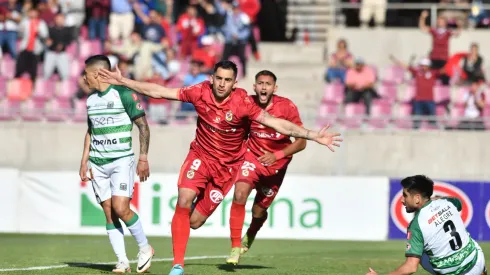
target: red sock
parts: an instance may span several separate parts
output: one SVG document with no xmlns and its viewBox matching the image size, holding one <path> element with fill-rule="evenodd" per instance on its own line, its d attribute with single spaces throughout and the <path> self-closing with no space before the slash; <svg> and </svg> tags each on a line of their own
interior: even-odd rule
<svg viewBox="0 0 490 275">
<path fill-rule="evenodd" d="M 253 216 L 252 221 L 248 230 L 247 233 L 248 236 L 255 237 L 257 233 L 261 228 L 266 220 L 267 220 L 268 214 L 267 212 L 266 212 L 264 217 L 260 218 L 256 218 L 254 217 Z"/>
<path fill-rule="evenodd" d="M 172 221 L 171 227 L 173 248 L 173 252 L 174 258 L 173 265 L 178 264 L 184 265 L 184 258 L 187 244 L 190 234 L 190 208 L 183 208 L 176 206 L 175 212 Z"/>
<path fill-rule="evenodd" d="M 241 240 L 242 230 L 244 222 L 245 216 L 245 206 L 244 204 L 240 204 L 233 202 L 231 207 L 229 223 L 230 223 L 230 235 L 232 243 L 232 248 L 237 247 L 241 247 Z"/>
</svg>

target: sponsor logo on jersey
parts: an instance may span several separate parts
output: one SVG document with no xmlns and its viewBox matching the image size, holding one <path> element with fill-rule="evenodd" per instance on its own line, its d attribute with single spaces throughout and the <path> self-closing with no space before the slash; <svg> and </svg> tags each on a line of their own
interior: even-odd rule
<svg viewBox="0 0 490 275">
<path fill-rule="evenodd" d="M 212 190 L 210 193 L 210 198 L 212 202 L 216 204 L 220 203 L 223 199 L 224 198 L 222 193 L 220 191 L 216 190 Z"/>
<path fill-rule="evenodd" d="M 245 169 L 243 170 L 242 171 L 242 175 L 246 177 L 249 176 L 249 171 Z"/>
<path fill-rule="evenodd" d="M 215 117 L 215 119 L 213 121 L 218 124 L 221 122 L 221 118 L 219 116 Z"/>
<path fill-rule="evenodd" d="M 190 179 L 194 178 L 195 174 L 194 169 L 193 171 L 192 169 L 188 171 L 186 175 L 188 179 Z"/>
<path fill-rule="evenodd" d="M 225 115 L 226 122 L 227 121 L 229 122 L 232 121 L 233 117 L 233 115 L 231 111 L 228 111 Z"/>
<path fill-rule="evenodd" d="M 141 103 L 137 103 L 136 106 L 137 109 L 139 110 L 143 110 L 143 107 Z"/>
<path fill-rule="evenodd" d="M 259 132 L 254 132 L 256 131 L 252 132 L 253 135 L 259 138 L 271 139 L 275 139 L 280 137 L 281 134 L 279 133 L 275 133 Z"/>
<path fill-rule="evenodd" d="M 114 107 L 114 103 L 115 102 L 111 101 L 107 103 L 107 108 L 109 109 Z"/>
<path fill-rule="evenodd" d="M 454 197 L 459 199 L 462 203 L 462 209 L 460 213 L 465 226 L 468 226 L 472 219 L 473 215 L 473 206 L 468 196 L 460 189 L 455 186 L 448 183 L 435 181 L 434 184 L 434 192 L 433 196 Z M 406 232 L 409 224 L 413 217 L 413 213 L 406 213 L 405 208 L 401 202 L 402 195 L 402 190 L 400 190 L 394 197 L 391 202 L 390 211 L 391 218 L 393 222 L 400 231 Z"/>
<path fill-rule="evenodd" d="M 125 183 L 121 183 L 120 186 L 120 190 L 123 191 L 127 191 L 127 184 Z"/>
<path fill-rule="evenodd" d="M 111 139 L 99 140 L 94 139 L 92 143 L 95 145 L 114 145 L 118 143 L 117 139 L 115 138 Z"/>
<path fill-rule="evenodd" d="M 226 129 L 220 129 L 213 126 L 207 123 L 203 120 L 200 120 L 200 121 L 203 125 L 205 127 L 213 132 L 217 132 L 223 134 L 231 132 L 235 133 L 237 129 L 236 128 Z"/>
<path fill-rule="evenodd" d="M 108 117 L 102 116 L 100 117 L 91 117 L 90 119 L 92 123 L 93 126 L 103 126 L 110 125 L 114 124 L 114 118 L 112 117 Z"/>
<path fill-rule="evenodd" d="M 138 101 L 139 100 L 138 96 L 134 93 L 131 94 L 134 101 Z"/>
<path fill-rule="evenodd" d="M 261 189 L 263 194 L 267 197 L 271 197 L 274 196 L 274 190 L 270 188 L 266 187 L 262 187 L 262 189 Z"/>
</svg>

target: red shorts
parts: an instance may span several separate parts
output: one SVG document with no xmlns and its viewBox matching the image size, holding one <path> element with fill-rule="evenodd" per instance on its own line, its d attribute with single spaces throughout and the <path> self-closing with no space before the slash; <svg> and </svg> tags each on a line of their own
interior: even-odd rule
<svg viewBox="0 0 490 275">
<path fill-rule="evenodd" d="M 209 217 L 219 205 L 230 190 L 235 182 L 236 174 L 238 170 L 240 163 L 229 166 L 224 166 L 215 161 L 208 160 L 201 157 L 199 153 L 191 149 L 188 154 L 181 168 L 178 183 L 178 188 L 188 188 L 194 190 L 197 194 L 197 199 L 195 203 L 195 209 L 202 215 Z"/>
<path fill-rule="evenodd" d="M 287 164 L 280 168 L 268 166 L 264 166 L 259 162 L 257 161 L 257 157 L 251 153 L 247 152 L 245 158 L 238 174 L 236 182 L 244 182 L 250 184 L 257 191 L 255 197 L 254 204 L 257 204 L 263 208 L 267 208 L 271 205 L 281 186 L 287 169 Z"/>
</svg>

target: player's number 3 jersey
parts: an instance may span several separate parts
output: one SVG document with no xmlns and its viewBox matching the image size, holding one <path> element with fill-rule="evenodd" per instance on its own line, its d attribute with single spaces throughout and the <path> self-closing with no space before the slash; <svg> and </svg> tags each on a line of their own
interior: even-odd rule
<svg viewBox="0 0 490 275">
<path fill-rule="evenodd" d="M 431 264 L 434 270 L 438 274 L 460 274 L 471 269 L 477 262 L 478 254 L 475 243 L 467 231 L 459 212 L 461 209 L 461 202 L 455 198 L 444 198 L 427 202 L 415 215 L 409 226 L 407 234 L 407 239 L 406 256 L 410 256 L 421 257 L 424 253 L 428 255 Z"/>
<path fill-rule="evenodd" d="M 137 95 L 131 90 L 125 87 L 111 85 L 108 89 L 102 92 L 98 91 L 91 94 L 87 99 L 87 103 L 88 125 L 91 132 L 91 139 L 89 160 L 93 163 L 99 165 L 110 163 L 117 159 L 128 156 L 134 155 L 132 147 L 132 138 L 131 133 L 134 120 L 145 115 L 144 110 Z"/>
</svg>

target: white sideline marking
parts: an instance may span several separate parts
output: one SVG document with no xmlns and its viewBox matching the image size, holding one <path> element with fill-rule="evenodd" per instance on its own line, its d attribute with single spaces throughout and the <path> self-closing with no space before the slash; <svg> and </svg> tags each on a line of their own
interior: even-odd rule
<svg viewBox="0 0 490 275">
<path fill-rule="evenodd" d="M 69 267 L 71 265 L 65 264 L 61 265 L 43 266 L 30 267 L 20 268 L 12 268 L 0 269 L 0 272 L 24 271 L 38 270 L 42 270 L 57 269 Z M 228 256 L 195 256 L 191 257 L 186 257 L 185 260 L 192 260 L 213 259 L 218 259 L 225 258 Z M 87 263 L 73 264 L 72 267 L 82 267 L 94 265 L 102 265 L 117 264 L 117 262 L 100 262 L 98 263 Z M 151 262 L 166 262 L 173 261 L 173 258 L 154 258 Z M 137 260 L 130 260 L 129 263 L 137 263 Z"/>
</svg>

